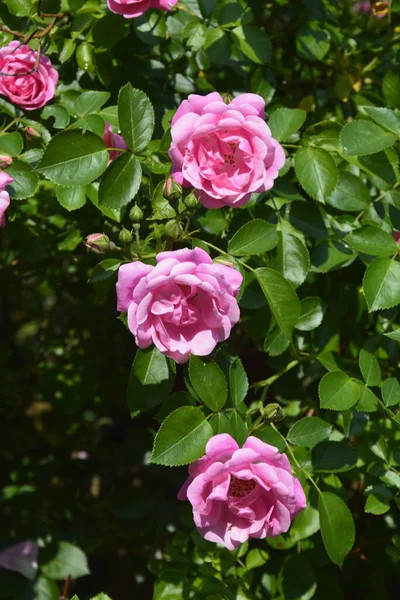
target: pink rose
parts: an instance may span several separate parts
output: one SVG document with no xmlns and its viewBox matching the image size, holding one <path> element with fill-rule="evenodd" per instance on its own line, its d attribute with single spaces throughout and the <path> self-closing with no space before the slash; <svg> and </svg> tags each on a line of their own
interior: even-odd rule
<svg viewBox="0 0 400 600">
<path fill-rule="evenodd" d="M 388 2 L 387 4 L 387 8 L 383 9 L 383 12 L 375 12 L 371 3 L 369 0 L 363 0 L 365 1 L 356 2 L 353 6 L 353 11 L 358 12 L 365 13 L 367 14 L 372 13 L 376 18 L 381 19 L 383 18 L 387 15 L 389 6 Z"/>
<path fill-rule="evenodd" d="M 285 163 L 284 151 L 278 142 L 272 138 L 270 129 L 265 122 L 265 102 L 258 94 L 240 94 L 227 105 L 219 93 L 215 92 L 205 96 L 191 95 L 181 104 L 172 120 L 171 126 L 172 142 L 169 153 L 172 163 L 172 175 L 179 184 L 194 187 L 201 203 L 208 208 L 218 208 L 223 206 L 238 207 L 246 203 L 253 192 L 262 192 L 272 188 L 279 171 Z"/>
<path fill-rule="evenodd" d="M 0 566 L 10 570 L 19 572 L 28 579 L 32 580 L 35 578 L 38 566 L 37 561 L 39 549 L 38 544 L 33 541 L 27 540 L 7 548 L 0 553 Z"/>
<path fill-rule="evenodd" d="M 141 16 L 144 13 L 151 8 L 162 10 L 171 10 L 171 8 L 177 4 L 178 0 L 107 0 L 108 7 L 112 12 L 123 15 L 126 18 L 133 18 Z"/>
<path fill-rule="evenodd" d="M 123 150 L 127 150 L 128 149 L 123 139 L 120 135 L 113 133 L 110 123 L 106 122 L 105 125 L 105 131 L 102 137 L 102 139 L 106 145 L 107 148 L 119 148 Z M 118 152 L 118 150 L 109 150 L 109 158 L 110 156 L 109 164 L 116 158 L 122 154 L 122 152 Z"/>
<path fill-rule="evenodd" d="M 37 62 L 38 53 L 17 41 L 12 41 L 6 47 L 0 48 L 0 71 L 8 75 L 0 75 L 0 93 L 6 96 L 15 104 L 26 110 L 34 110 L 42 107 L 53 98 L 58 80 L 58 73 L 51 65 L 50 59 L 42 54 Z"/>
<path fill-rule="evenodd" d="M 202 356 L 210 354 L 218 342 L 226 340 L 229 336 L 233 325 L 238 322 L 240 314 L 236 299 L 242 280 L 242 275 L 235 269 L 214 263 L 207 253 L 198 247 L 192 250 L 186 249 L 159 253 L 156 258 L 157 266 L 153 266 L 137 262 L 122 265 L 119 269 L 117 287 L 118 311 L 128 312 L 128 327 L 135 336 L 136 344 L 141 348 L 145 348 L 154 343 L 162 353 L 180 363 L 186 362 L 191 354 Z"/>
<path fill-rule="evenodd" d="M 4 188 L 15 180 L 6 173 L 1 171 L 0 174 L 0 227 L 4 227 L 6 224 L 6 218 L 5 213 L 10 203 L 10 197 L 8 192 Z"/>
<path fill-rule="evenodd" d="M 287 531 L 293 518 L 306 507 L 305 495 L 301 485 L 297 478 L 293 476 L 288 458 L 285 454 L 280 454 L 276 448 L 254 437 L 249 437 L 241 449 L 233 438 L 227 434 L 219 434 L 209 440 L 206 447 L 206 454 L 189 466 L 189 478 L 182 487 L 177 499 L 190 501 L 193 508 L 194 521 L 200 533 L 206 540 L 223 544 L 228 550 L 233 550 L 250 538 L 274 537 Z"/>
</svg>

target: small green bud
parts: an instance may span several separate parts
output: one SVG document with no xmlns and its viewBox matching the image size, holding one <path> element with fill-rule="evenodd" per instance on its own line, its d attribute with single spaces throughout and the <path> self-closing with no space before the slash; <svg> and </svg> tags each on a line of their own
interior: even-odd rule
<svg viewBox="0 0 400 600">
<path fill-rule="evenodd" d="M 199 202 L 194 193 L 192 191 L 184 200 L 184 204 L 186 208 L 190 209 L 194 209 L 198 207 L 199 206 Z"/>
<path fill-rule="evenodd" d="M 124 228 L 123 227 L 119 234 L 119 238 L 120 242 L 124 244 L 132 242 L 133 238 L 133 237 L 132 233 L 128 230 Z"/>
<path fill-rule="evenodd" d="M 178 220 L 174 219 L 168 221 L 165 225 L 165 232 L 166 236 L 173 239 L 177 239 L 181 236 L 183 232 L 183 228 L 181 224 Z"/>
<path fill-rule="evenodd" d="M 102 254 L 106 253 L 115 249 L 115 244 L 103 233 L 96 233 L 90 235 L 86 237 L 85 242 L 86 247 L 92 252 Z"/>
<path fill-rule="evenodd" d="M 129 217 L 132 222 L 136 223 L 140 222 L 143 218 L 143 212 L 137 204 L 135 202 L 135 204 L 131 209 L 129 213 Z"/>
<path fill-rule="evenodd" d="M 182 187 L 170 177 L 165 181 L 163 189 L 163 196 L 173 207 L 177 206 L 179 201 L 182 196 Z"/>
<path fill-rule="evenodd" d="M 271 422 L 276 422 L 282 420 L 285 416 L 281 406 L 277 403 L 269 403 L 271 404 L 266 405 L 264 409 L 264 415 L 267 420 Z"/>
</svg>

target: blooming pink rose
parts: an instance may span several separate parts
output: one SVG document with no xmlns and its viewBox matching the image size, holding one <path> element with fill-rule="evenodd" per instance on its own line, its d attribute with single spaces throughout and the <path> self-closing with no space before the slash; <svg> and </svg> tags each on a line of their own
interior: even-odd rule
<svg viewBox="0 0 400 600">
<path fill-rule="evenodd" d="M 51 65 L 50 59 L 42 54 L 37 62 L 38 53 L 17 41 L 12 41 L 6 47 L 0 48 L 0 71 L 8 75 L 0 75 L 0 93 L 6 96 L 15 104 L 26 110 L 32 110 L 40 108 L 53 98 L 58 80 L 58 73 Z"/>
<path fill-rule="evenodd" d="M 6 218 L 5 213 L 10 203 L 10 197 L 8 192 L 4 188 L 15 180 L 6 173 L 1 171 L 0 174 L 0 227 L 4 227 L 6 224 Z"/>
<path fill-rule="evenodd" d="M 182 487 L 177 499 L 190 501 L 193 508 L 194 521 L 201 535 L 208 541 L 222 543 L 228 550 L 233 550 L 250 538 L 274 537 L 288 531 L 292 519 L 306 507 L 305 495 L 299 480 L 293 476 L 288 458 L 285 454 L 280 454 L 276 448 L 254 437 L 249 437 L 241 449 L 233 438 L 227 434 L 219 434 L 209 440 L 206 447 L 206 454 L 189 466 L 189 478 Z"/>
<path fill-rule="evenodd" d="M 194 187 L 201 203 L 208 208 L 218 208 L 223 206 L 238 207 L 246 203 L 253 192 L 263 192 L 273 187 L 274 181 L 285 162 L 284 151 L 278 142 L 272 138 L 271 132 L 265 121 L 265 102 L 259 95 L 247 93 L 239 95 L 227 105 L 219 93 L 215 92 L 205 96 L 191 95 L 181 104 L 172 120 L 171 126 L 172 142 L 169 153 L 172 163 L 172 175 L 179 184 Z"/>
<path fill-rule="evenodd" d="M 7 548 L 0 553 L 0 566 L 7 569 L 19 572 L 27 578 L 31 580 L 35 578 L 38 566 L 37 561 L 39 549 L 38 544 L 33 541 L 27 540 Z"/>
<path fill-rule="evenodd" d="M 138 17 L 151 8 L 162 10 L 171 10 L 171 8 L 177 4 L 178 0 L 107 0 L 108 7 L 112 12 L 123 15 L 126 18 L 131 18 Z"/>
<path fill-rule="evenodd" d="M 105 125 L 105 131 L 102 137 L 102 139 L 106 145 L 107 148 L 119 148 L 124 150 L 128 149 L 125 142 L 121 136 L 113 132 L 110 123 L 106 122 Z M 109 158 L 110 156 L 109 164 L 116 158 L 122 154 L 116 150 L 109 150 Z"/>
<path fill-rule="evenodd" d="M 240 314 L 236 299 L 242 280 L 242 275 L 234 269 L 223 265 L 214 263 L 207 253 L 200 248 L 184 249 L 159 253 L 156 258 L 157 266 L 153 266 L 137 262 L 122 265 L 119 269 L 117 287 L 118 311 L 128 312 L 128 327 L 135 336 L 136 344 L 141 348 L 145 348 L 154 343 L 161 352 L 179 363 L 185 363 L 191 354 L 202 356 L 210 354 L 218 342 L 226 340 L 229 336 L 233 325 L 238 322 Z"/>
</svg>

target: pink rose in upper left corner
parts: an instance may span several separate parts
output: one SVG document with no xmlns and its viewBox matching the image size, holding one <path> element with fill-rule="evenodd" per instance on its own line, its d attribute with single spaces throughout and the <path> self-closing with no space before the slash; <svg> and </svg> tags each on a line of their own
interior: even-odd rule
<svg viewBox="0 0 400 600">
<path fill-rule="evenodd" d="M 147 348 L 153 343 L 164 354 L 178 363 L 185 363 L 191 355 L 205 356 L 213 351 L 217 343 L 226 340 L 229 336 L 233 325 L 239 321 L 240 313 L 236 297 L 242 281 L 242 275 L 233 268 L 213 262 L 210 256 L 200 248 L 191 249 L 185 248 L 180 250 L 161 252 L 156 256 L 157 266 L 136 262 L 121 265 L 118 272 L 117 293 L 117 310 L 128 313 L 128 324 L 130 331 L 134 334 L 136 343 L 141 348 Z"/>
<path fill-rule="evenodd" d="M 119 134 L 113 133 L 110 123 L 106 122 L 105 125 L 105 131 L 102 137 L 102 139 L 106 145 L 107 148 L 119 148 L 123 150 L 127 150 L 128 149 L 126 144 L 122 137 Z M 110 158 L 109 163 L 122 154 L 116 150 L 109 150 L 109 156 Z"/>
<path fill-rule="evenodd" d="M 37 62 L 38 53 L 27 46 L 17 41 L 12 41 L 6 47 L 0 48 L 0 71 L 8 75 L 0 75 L 0 93 L 7 97 L 13 103 L 26 110 L 34 110 L 42 107 L 53 98 L 58 80 L 58 73 L 52 66 L 49 58 L 42 54 Z"/>
<path fill-rule="evenodd" d="M 180 185 L 191 186 L 196 190 L 198 199 L 206 208 L 239 207 L 247 202 L 253 192 L 263 192 L 272 188 L 280 170 L 286 162 L 283 148 L 272 136 L 271 132 L 265 121 L 265 102 L 261 96 L 250 93 L 240 94 L 227 105 L 219 93 L 214 92 L 204 96 L 192 94 L 188 99 L 182 102 L 172 120 L 171 127 L 172 143 L 168 152 L 173 164 L 172 176 Z"/>
<path fill-rule="evenodd" d="M 241 449 L 229 434 L 214 435 L 208 442 L 204 456 L 189 465 L 189 477 L 178 494 L 179 500 L 189 500 L 192 505 L 194 521 L 201 535 L 208 541 L 223 544 L 228 550 L 233 550 L 250 538 L 264 539 L 266 537 L 275 537 L 288 531 L 292 521 L 306 506 L 306 498 L 300 482 L 293 474 L 287 456 L 278 452 L 277 448 L 268 444 L 253 436 L 249 436 Z"/>
<path fill-rule="evenodd" d="M 10 197 L 8 193 L 4 188 L 15 180 L 5 172 L 1 171 L 0 174 L 0 227 L 4 227 L 6 224 L 6 218 L 5 213 L 10 203 Z"/>
<path fill-rule="evenodd" d="M 178 0 L 107 0 L 108 8 L 113 12 L 121 15 L 126 18 L 133 18 L 138 17 L 145 13 L 148 10 L 152 8 L 160 10 L 169 10 L 177 4 Z"/>
<path fill-rule="evenodd" d="M 32 580 L 35 578 L 38 566 L 37 561 L 39 549 L 38 544 L 33 541 L 27 540 L 5 549 L 0 553 L 0 566 L 10 570 L 19 572 L 28 579 Z"/>
</svg>

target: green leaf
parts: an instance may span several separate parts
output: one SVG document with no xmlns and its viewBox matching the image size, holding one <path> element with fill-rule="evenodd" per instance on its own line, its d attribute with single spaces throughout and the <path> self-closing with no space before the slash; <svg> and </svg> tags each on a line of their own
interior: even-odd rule
<svg viewBox="0 0 400 600">
<path fill-rule="evenodd" d="M 295 167 L 296 175 L 301 185 L 308 194 L 314 199 L 322 203 L 324 203 L 334 190 L 338 179 L 338 172 L 336 164 L 332 156 L 325 150 L 318 148 L 300 148 L 295 155 Z"/>
<path fill-rule="evenodd" d="M 350 551 L 353 546 L 355 538 L 355 528 L 353 518 L 351 513 L 341 498 L 329 492 L 322 492 L 319 497 L 319 503 L 318 507 L 319 511 L 322 538 L 328 555 L 332 561 L 340 567 L 342 566 L 344 558 Z"/>
<path fill-rule="evenodd" d="M 324 441 L 313 448 L 311 456 L 313 470 L 316 472 L 343 472 L 351 470 L 356 466 L 358 457 L 356 452 L 341 442 L 329 441 Z"/>
<path fill-rule="evenodd" d="M 356 230 L 346 236 L 345 241 L 358 252 L 360 252 L 375 256 L 393 256 L 398 250 L 397 244 L 391 235 L 377 227 L 371 226 L 367 226 L 361 229 Z"/>
<path fill-rule="evenodd" d="M 22 136 L 17 132 L 11 133 L 0 133 L 0 154 L 6 154 L 13 157 L 17 157 L 22 152 L 23 144 Z"/>
<path fill-rule="evenodd" d="M 65 580 L 69 575 L 75 579 L 90 574 L 86 556 L 80 548 L 68 542 L 62 541 L 58 543 L 56 554 L 47 562 L 45 564 L 41 564 L 41 570 L 46 577 L 56 580 Z"/>
<path fill-rule="evenodd" d="M 288 533 L 290 542 L 296 543 L 313 535 L 320 529 L 319 516 L 318 510 L 309 504 L 294 520 Z"/>
<path fill-rule="evenodd" d="M 32 600 L 59 600 L 59 590 L 57 584 L 53 581 L 40 575 L 33 585 L 33 596 Z"/>
<path fill-rule="evenodd" d="M 355 407 L 357 411 L 366 412 L 373 412 L 379 409 L 379 400 L 375 394 L 366 386 L 362 382 L 358 382 L 360 389 L 360 396 L 358 401 Z"/>
<path fill-rule="evenodd" d="M 385 333 L 385 336 L 389 337 L 389 338 L 394 340 L 398 342 L 400 342 L 400 329 L 398 329 L 394 331 L 389 333 Z"/>
<path fill-rule="evenodd" d="M 212 427 L 214 435 L 225 433 L 231 434 L 231 427 L 229 419 L 222 413 L 217 413 L 211 418 L 210 423 Z"/>
<path fill-rule="evenodd" d="M 114 276 L 117 272 L 121 263 L 120 259 L 110 258 L 102 261 L 95 266 L 90 276 L 88 282 L 93 283 L 106 280 Z"/>
<path fill-rule="evenodd" d="M 240 256 L 259 254 L 269 251 L 277 245 L 278 241 L 276 226 L 269 223 L 261 219 L 254 219 L 241 227 L 234 235 L 229 242 L 228 247 L 228 252 L 233 255 Z"/>
<path fill-rule="evenodd" d="M 374 123 L 363 119 L 347 123 L 343 128 L 340 136 L 340 140 L 344 156 L 359 156 L 373 154 L 377 153 L 393 145 L 396 140 L 396 136 L 386 131 Z"/>
<path fill-rule="evenodd" d="M 400 303 L 400 263 L 390 258 L 375 258 L 368 266 L 363 279 L 363 287 L 369 311 L 369 312 L 394 307 Z"/>
<path fill-rule="evenodd" d="M 321 299 L 317 297 L 308 297 L 303 299 L 302 299 L 300 303 L 301 307 L 301 312 L 299 320 L 296 325 L 296 329 L 303 331 L 311 331 L 317 328 L 322 323 L 324 312 Z"/>
<path fill-rule="evenodd" d="M 142 169 L 139 161 L 136 157 L 129 153 L 124 153 L 112 161 L 105 172 L 101 180 L 98 193 L 99 201 L 99 206 L 106 206 L 111 209 L 119 209 L 128 204 L 136 195 L 139 189 L 141 182 Z"/>
<path fill-rule="evenodd" d="M 400 403 L 400 384 L 396 378 L 389 378 L 383 382 L 381 390 L 383 399 L 385 406 L 393 406 Z"/>
<path fill-rule="evenodd" d="M 381 370 L 378 361 L 374 355 L 369 352 L 362 349 L 359 356 L 359 366 L 364 380 L 367 386 L 376 386 L 380 384 L 381 378 Z"/>
<path fill-rule="evenodd" d="M 74 228 L 66 233 L 65 236 L 63 233 L 61 241 L 57 245 L 57 249 L 60 251 L 64 251 L 71 252 L 75 250 L 77 246 L 82 242 L 82 236 L 80 230 Z"/>
<path fill-rule="evenodd" d="M 264 351 L 270 354 L 270 356 L 278 356 L 282 354 L 288 347 L 290 343 L 290 335 L 286 332 L 279 329 L 277 326 L 272 332 L 269 332 L 264 342 Z"/>
<path fill-rule="evenodd" d="M 54 122 L 53 127 L 57 129 L 65 129 L 69 125 L 70 119 L 69 113 L 67 109 L 63 106 L 59 104 L 52 104 L 44 107 L 41 114 L 41 117 L 46 120 L 50 118 L 50 117 L 54 117 L 55 121 Z"/>
<path fill-rule="evenodd" d="M 303 556 L 294 554 L 288 557 L 284 564 L 280 575 L 283 597 L 287 600 L 310 600 L 315 594 L 317 587 L 317 583 L 315 575 L 308 561 Z"/>
<path fill-rule="evenodd" d="M 400 73 L 390 71 L 386 73 L 384 78 L 382 87 L 383 93 L 386 103 L 390 106 L 396 107 L 400 107 Z"/>
<path fill-rule="evenodd" d="M 77 129 L 81 130 L 85 134 L 88 130 L 100 137 L 104 135 L 105 126 L 103 118 L 96 114 L 92 114 L 85 117 L 77 119 L 71 126 L 70 124 L 70 129 Z"/>
<path fill-rule="evenodd" d="M 241 447 L 246 440 L 248 436 L 248 429 L 245 423 L 236 410 L 229 413 L 229 417 L 231 431 L 231 435 L 236 441 Z"/>
<path fill-rule="evenodd" d="M 324 375 L 319 385 L 319 395 L 321 408 L 325 408 L 339 411 L 348 409 L 355 405 L 359 398 L 360 393 L 360 389 L 356 382 L 350 379 L 348 375 L 341 371 L 333 371 Z"/>
<path fill-rule="evenodd" d="M 29 164 L 17 159 L 14 159 L 12 164 L 7 169 L 7 174 L 13 177 L 14 181 L 7 186 L 10 191 L 12 196 L 16 199 L 24 199 L 33 196 L 37 190 L 39 183 L 39 179 L 37 174 Z"/>
<path fill-rule="evenodd" d="M 157 348 L 153 347 L 146 349 L 138 349 L 133 362 L 128 382 L 127 397 L 128 405 L 132 416 L 136 416 L 141 411 L 151 409 L 165 400 L 169 395 L 174 385 L 175 379 L 175 364 L 164 355 L 160 353 Z"/>
<path fill-rule="evenodd" d="M 111 600 L 111 599 L 107 594 L 101 593 L 97 595 L 96 596 L 91 598 L 91 600 Z"/>
<path fill-rule="evenodd" d="M 78 98 L 75 104 L 75 111 L 78 116 L 83 117 L 92 113 L 98 112 L 103 105 L 107 102 L 110 97 L 110 93 L 103 91 L 97 91 L 91 90 L 82 93 Z"/>
<path fill-rule="evenodd" d="M 25 17 L 30 15 L 32 8 L 32 0 L 6 0 L 6 4 L 7 4 L 9 9 L 12 14 L 18 17 Z"/>
<path fill-rule="evenodd" d="M 265 64 L 270 63 L 272 51 L 271 39 L 268 34 L 259 28 L 248 25 L 240 26 L 232 30 L 232 33 L 236 38 L 240 48 L 245 56 L 249 58 L 253 62 L 257 64 Z"/>
<path fill-rule="evenodd" d="M 362 108 L 376 123 L 389 131 L 398 137 L 400 136 L 400 116 L 390 109 L 386 108 L 380 108 L 372 106 L 366 106 Z"/>
<path fill-rule="evenodd" d="M 245 563 L 247 571 L 252 569 L 257 568 L 265 564 L 269 558 L 269 554 L 265 550 L 257 548 L 254 548 L 247 553 Z"/>
<path fill-rule="evenodd" d="M 248 380 L 247 375 L 240 358 L 236 358 L 234 362 L 231 364 L 229 372 L 229 377 L 230 395 L 233 406 L 236 407 L 240 405 L 245 399 L 248 391 Z"/>
<path fill-rule="evenodd" d="M 118 101 L 118 108 L 119 122 L 122 136 L 128 146 L 133 152 L 140 153 L 146 148 L 152 137 L 154 128 L 155 120 L 153 107 L 147 95 L 141 91 L 133 88 L 129 82 L 120 91 Z"/>
<path fill-rule="evenodd" d="M 281 274 L 274 270 L 269 268 L 257 268 L 255 272 L 257 279 L 266 298 L 272 313 L 280 329 L 284 332 L 290 335 L 300 316 L 300 303 L 294 290 Z"/>
<path fill-rule="evenodd" d="M 189 377 L 195 391 L 207 407 L 216 412 L 222 408 L 226 402 L 228 391 L 227 383 L 224 374 L 219 366 L 214 361 L 204 362 L 200 357 L 192 355 L 189 362 Z"/>
<path fill-rule="evenodd" d="M 227 34 L 222 29 L 216 28 L 212 28 L 207 31 L 204 44 L 204 50 L 209 60 L 216 65 L 228 62 L 231 51 L 231 45 Z"/>
<path fill-rule="evenodd" d="M 310 259 L 307 247 L 301 239 L 285 231 L 280 231 L 278 234 L 278 240 L 277 255 L 275 265 L 276 270 L 280 272 L 292 285 L 296 287 L 301 285 L 306 279 L 310 266 Z"/>
<path fill-rule="evenodd" d="M 306 117 L 306 112 L 301 109 L 278 108 L 271 115 L 268 124 L 271 130 L 273 137 L 280 142 L 285 141 L 291 136 L 298 131 L 305 121 Z"/>
<path fill-rule="evenodd" d="M 96 59 L 94 49 L 92 45 L 85 41 L 83 42 L 77 47 L 75 56 L 78 64 L 79 68 L 88 73 L 93 74 L 96 70 Z"/>
<path fill-rule="evenodd" d="M 360 178 L 346 171 L 341 171 L 335 188 L 332 194 L 327 199 L 327 203 L 342 211 L 359 211 L 366 207 L 371 201 L 370 193 L 367 187 Z"/>
<path fill-rule="evenodd" d="M 390 501 L 392 498 L 392 492 L 387 488 L 383 486 L 377 485 L 373 485 L 366 489 L 366 493 L 368 494 L 367 499 L 365 506 L 365 512 L 376 515 L 380 515 L 384 514 L 390 510 Z"/>
<path fill-rule="evenodd" d="M 328 52 L 330 48 L 331 37 L 328 31 L 324 29 L 316 22 L 312 21 L 298 29 L 296 37 L 296 50 L 300 57 L 307 60 L 316 61 L 321 61 Z"/>
<path fill-rule="evenodd" d="M 338 241 L 321 241 L 314 249 L 311 256 L 311 270 L 320 273 L 324 273 L 347 266 L 353 262 L 358 255 L 347 245 Z"/>
<path fill-rule="evenodd" d="M 108 163 L 109 155 L 101 138 L 89 131 L 84 134 L 78 130 L 70 130 L 55 135 L 50 141 L 38 166 L 37 170 L 50 180 L 61 185 L 70 186 L 81 186 L 89 183 L 101 175 Z"/>
<path fill-rule="evenodd" d="M 179 408 L 169 415 L 162 424 L 160 429 L 155 437 L 153 451 L 151 457 L 151 462 L 168 466 L 179 466 L 190 463 L 199 458 L 204 454 L 207 441 L 213 436 L 213 431 L 211 426 L 208 422 L 199 408 L 186 406 Z"/>
<path fill-rule="evenodd" d="M 285 441 L 277 431 L 270 426 L 266 426 L 259 430 L 254 433 L 255 437 L 259 438 L 264 442 L 271 445 L 276 447 L 281 453 L 285 451 L 286 446 Z"/>
<path fill-rule="evenodd" d="M 84 206 L 86 202 L 86 197 L 85 188 L 81 187 L 73 187 L 57 186 L 56 191 L 56 195 L 59 202 L 66 210 L 71 211 L 76 210 Z"/>
<path fill-rule="evenodd" d="M 313 447 L 329 437 L 332 430 L 332 426 L 321 419 L 317 417 L 305 417 L 294 424 L 290 429 L 287 435 L 287 440 L 293 444 L 298 446 Z"/>
</svg>

